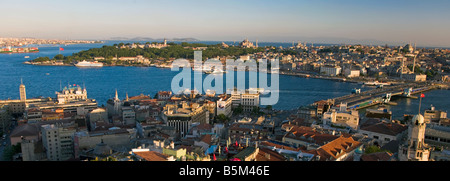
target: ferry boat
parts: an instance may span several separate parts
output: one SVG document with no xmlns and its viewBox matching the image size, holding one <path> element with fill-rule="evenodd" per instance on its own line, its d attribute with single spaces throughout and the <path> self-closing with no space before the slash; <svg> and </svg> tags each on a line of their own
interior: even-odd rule
<svg viewBox="0 0 450 181">
<path fill-rule="evenodd" d="M 366 109 L 366 117 L 375 118 L 385 118 L 391 120 L 392 118 L 392 111 L 388 110 L 387 106 L 381 105 L 374 109 Z"/>
<path fill-rule="evenodd" d="M 75 66 L 80 67 L 103 67 L 103 63 L 97 62 L 98 61 L 90 62 L 84 60 L 80 62 L 79 61 L 76 65 L 75 63 Z"/>
<path fill-rule="evenodd" d="M 11 47 L 9 46 L 5 48 L 0 48 L 0 53 L 12 54 L 13 53 L 34 53 L 39 52 L 39 49 L 36 47 L 31 47 L 17 48 Z"/>
<path fill-rule="evenodd" d="M 375 81 L 373 82 L 364 82 L 364 85 L 371 86 L 375 86 L 384 85 L 382 86 L 386 85 L 386 86 L 390 85 L 390 83 L 386 83 Z"/>
<path fill-rule="evenodd" d="M 205 74 L 222 74 L 227 72 L 222 70 L 216 69 L 212 70 L 214 71 L 205 71 Z"/>
</svg>

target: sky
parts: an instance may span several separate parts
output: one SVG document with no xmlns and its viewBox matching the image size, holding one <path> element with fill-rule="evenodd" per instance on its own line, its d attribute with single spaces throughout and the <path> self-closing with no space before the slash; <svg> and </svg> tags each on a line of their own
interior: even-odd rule
<svg viewBox="0 0 450 181">
<path fill-rule="evenodd" d="M 0 37 L 28 37 L 41 38 L 105 40 L 117 37 L 131 38 L 135 37 L 164 38 L 194 38 L 206 41 L 241 41 L 246 38 L 252 41 L 267 42 L 290 42 L 295 41 L 325 43 L 400 44 L 415 43 L 419 46 L 429 46 L 450 47 L 450 10 L 450 0 L 379 0 L 375 1 L 363 0 L 224 0 L 69 0 L 0 0 L 0 11 L 2 15 L 0 19 Z"/>
</svg>

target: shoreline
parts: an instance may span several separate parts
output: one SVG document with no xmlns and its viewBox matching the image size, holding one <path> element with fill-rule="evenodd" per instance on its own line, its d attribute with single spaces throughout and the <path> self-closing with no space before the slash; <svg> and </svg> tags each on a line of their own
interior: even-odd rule
<svg viewBox="0 0 450 181">
<path fill-rule="evenodd" d="M 374 78 L 367 78 L 355 80 L 356 79 L 341 77 L 335 77 L 320 75 L 315 75 L 314 76 L 315 72 L 308 73 L 302 72 L 293 72 L 279 71 L 279 75 L 293 76 L 297 77 L 306 78 L 320 79 L 333 81 L 340 82 L 344 82 L 362 84 L 369 81 L 378 81 Z M 104 65 L 101 67 L 113 67 L 117 66 L 124 67 L 152 67 L 164 69 L 171 69 L 171 67 L 166 65 L 113 65 Z M 60 66 L 71 67 L 69 66 L 78 67 L 73 64 L 59 64 L 39 63 L 35 63 L 28 61 L 22 63 L 27 65 L 46 66 Z M 384 79 L 379 81 L 384 82 L 386 82 L 392 84 L 390 85 L 408 83 L 400 80 L 390 79 Z M 84 67 L 87 68 L 102 68 L 100 67 Z M 430 81 L 425 81 L 427 82 L 422 82 L 425 83 L 433 83 Z M 269 71 L 268 74 L 272 74 Z M 248 71 L 250 70 L 245 70 Z"/>
</svg>

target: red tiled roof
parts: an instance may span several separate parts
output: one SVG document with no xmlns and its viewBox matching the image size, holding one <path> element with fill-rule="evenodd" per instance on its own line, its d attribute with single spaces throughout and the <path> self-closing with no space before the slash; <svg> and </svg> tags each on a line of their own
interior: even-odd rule
<svg viewBox="0 0 450 181">
<path fill-rule="evenodd" d="M 362 161 L 389 161 L 393 155 L 392 153 L 386 152 L 375 152 L 377 153 L 366 154 L 362 155 L 361 158 Z"/>
<path fill-rule="evenodd" d="M 134 152 L 134 154 L 143 159 L 146 161 L 168 161 L 167 156 L 163 154 L 153 151 L 143 151 L 141 152 Z"/>
<path fill-rule="evenodd" d="M 202 141 L 208 144 L 208 145 L 211 144 L 211 139 L 212 141 L 211 136 L 212 135 L 207 134 L 205 135 L 204 135 L 199 139 Z"/>
<path fill-rule="evenodd" d="M 319 155 L 321 160 L 334 160 L 360 146 L 363 143 L 353 140 L 353 138 L 351 137 L 346 137 L 342 136 L 320 147 L 317 151 Z"/>
<path fill-rule="evenodd" d="M 320 145 L 326 144 L 326 143 L 334 140 L 339 137 L 334 135 L 323 133 L 315 130 L 314 128 L 302 126 L 295 126 L 290 130 L 291 131 L 284 136 L 286 137 L 309 142 L 313 142 Z"/>
<path fill-rule="evenodd" d="M 287 159 L 282 155 L 276 152 L 266 148 L 259 148 L 259 150 L 255 160 L 258 161 L 286 161 Z"/>
<path fill-rule="evenodd" d="M 197 130 L 211 130 L 213 126 L 209 124 L 205 123 L 202 123 L 198 125 L 195 127 Z"/>
</svg>

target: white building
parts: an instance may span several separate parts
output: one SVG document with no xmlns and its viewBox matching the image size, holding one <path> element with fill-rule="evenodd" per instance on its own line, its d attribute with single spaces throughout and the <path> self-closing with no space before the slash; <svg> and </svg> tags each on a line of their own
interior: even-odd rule
<svg viewBox="0 0 450 181">
<path fill-rule="evenodd" d="M 230 117 L 232 114 L 232 108 L 231 110 L 232 104 L 232 100 L 231 96 L 227 95 L 225 95 L 217 101 L 217 107 L 216 112 L 217 110 L 217 115 L 223 114 L 228 117 Z"/>
<path fill-rule="evenodd" d="M 358 77 L 360 76 L 361 72 L 362 71 L 358 70 L 345 69 L 344 74 L 344 76 L 349 78 Z"/>
<path fill-rule="evenodd" d="M 323 66 L 321 67 L 320 68 L 320 73 L 323 74 L 330 76 L 337 76 L 341 74 L 342 68 L 338 66 Z"/>
<path fill-rule="evenodd" d="M 419 114 L 413 117 L 412 121 L 408 122 L 408 135 L 407 139 L 404 143 L 399 146 L 398 156 L 400 161 L 428 161 L 430 156 L 430 149 L 427 144 L 424 143 L 425 138 L 425 134 L 426 124 L 424 118 L 421 114 Z"/>
<path fill-rule="evenodd" d="M 128 107 L 122 107 L 122 119 L 124 124 L 129 125 L 134 125 L 136 122 L 136 114 L 134 110 L 132 109 L 134 108 Z"/>
<path fill-rule="evenodd" d="M 172 97 L 172 92 L 170 91 L 159 91 L 158 94 L 158 99 L 161 100 L 166 100 L 170 99 L 171 95 Z"/>
<path fill-rule="evenodd" d="M 245 93 L 233 92 L 231 95 L 232 102 L 232 106 L 235 107 L 239 106 L 240 104 L 242 107 L 244 112 L 248 112 L 252 111 L 255 107 L 259 107 L 259 93 Z"/>
<path fill-rule="evenodd" d="M 59 104 L 65 104 L 73 101 L 86 100 L 87 100 L 87 93 L 86 88 L 83 89 L 79 86 L 76 87 L 68 87 L 70 88 L 65 87 L 61 92 L 56 92 L 57 99 Z"/>
<path fill-rule="evenodd" d="M 348 111 L 346 110 L 347 106 L 346 104 L 341 104 L 339 110 L 334 109 L 330 109 L 329 111 L 324 113 L 322 119 L 324 125 L 330 125 L 328 124 L 346 127 L 349 127 L 355 130 L 357 130 L 359 123 L 359 116 L 358 111 L 354 110 Z"/>
<path fill-rule="evenodd" d="M 423 74 L 402 74 L 401 77 L 402 75 L 402 79 L 409 81 L 422 82 L 426 81 L 427 75 Z"/>
<path fill-rule="evenodd" d="M 65 125 L 59 125 L 52 124 L 50 125 L 42 125 L 41 129 L 42 139 L 43 144 L 48 160 L 53 161 L 64 161 L 74 157 L 73 137 L 76 130 L 73 124 Z"/>
</svg>

